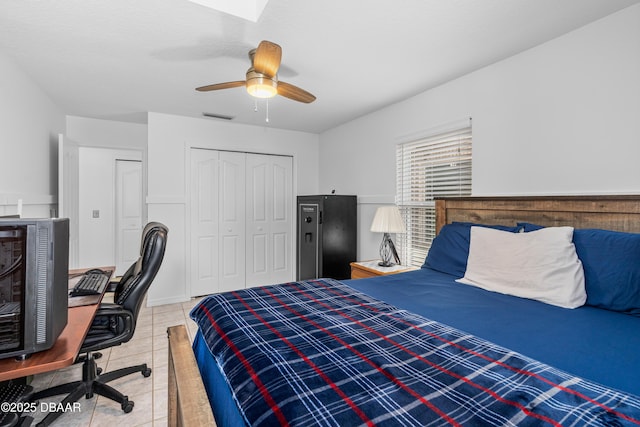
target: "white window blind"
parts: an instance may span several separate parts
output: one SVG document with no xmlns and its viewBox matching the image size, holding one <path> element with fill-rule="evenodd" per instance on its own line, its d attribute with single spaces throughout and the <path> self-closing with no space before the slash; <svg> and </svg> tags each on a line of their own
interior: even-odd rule
<svg viewBox="0 0 640 427">
<path fill-rule="evenodd" d="M 435 205 L 434 198 L 439 197 L 471 195 L 472 161 L 472 128 L 468 127 L 434 135 L 398 145 L 396 153 L 397 163 L 397 204 L 404 218 L 407 232 L 396 237 L 400 244 L 403 264 L 418 266 L 422 265 L 435 235 Z"/>
</svg>

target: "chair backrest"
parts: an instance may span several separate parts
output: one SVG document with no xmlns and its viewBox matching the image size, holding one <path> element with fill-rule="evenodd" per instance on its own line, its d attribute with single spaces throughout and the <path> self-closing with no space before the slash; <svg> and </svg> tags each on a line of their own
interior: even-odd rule
<svg viewBox="0 0 640 427">
<path fill-rule="evenodd" d="M 140 269 L 139 263 L 141 262 L 142 257 L 144 248 L 144 244 L 148 234 L 152 230 L 156 227 L 160 226 L 165 228 L 167 227 L 158 222 L 149 222 L 143 229 L 141 235 L 141 239 L 138 259 L 131 265 L 121 277 L 118 285 L 115 291 L 117 293 L 121 292 L 123 286 L 130 278 L 134 273 Z"/>
<path fill-rule="evenodd" d="M 156 222 L 151 222 L 145 226 L 142 234 L 141 251 L 140 257 L 127 271 L 122 278 L 114 293 L 114 302 L 122 306 L 126 309 L 133 313 L 136 318 L 145 295 L 148 289 L 155 277 L 161 265 L 164 256 L 167 240 L 168 228 L 163 224 Z"/>
</svg>

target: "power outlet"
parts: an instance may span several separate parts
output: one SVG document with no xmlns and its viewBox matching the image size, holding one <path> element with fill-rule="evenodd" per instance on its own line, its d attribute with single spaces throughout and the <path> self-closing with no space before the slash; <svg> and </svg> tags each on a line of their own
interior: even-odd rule
<svg viewBox="0 0 640 427">
<path fill-rule="evenodd" d="M 98 210 L 93 210 L 92 213 L 92 218 L 100 218 L 100 211 Z"/>
</svg>

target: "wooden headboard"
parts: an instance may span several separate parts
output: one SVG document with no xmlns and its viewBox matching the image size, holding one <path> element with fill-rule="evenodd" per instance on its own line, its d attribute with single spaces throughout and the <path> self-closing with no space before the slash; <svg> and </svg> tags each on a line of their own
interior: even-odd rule
<svg viewBox="0 0 640 427">
<path fill-rule="evenodd" d="M 512 197 L 477 197 L 445 198 L 436 200 L 436 233 L 445 225 L 454 221 L 493 224 L 513 225 L 517 222 L 527 222 L 545 226 L 572 226 L 576 228 L 597 228 L 640 233 L 640 195 L 625 195 L 621 196 L 601 195 L 599 196 L 534 196 Z"/>
</svg>

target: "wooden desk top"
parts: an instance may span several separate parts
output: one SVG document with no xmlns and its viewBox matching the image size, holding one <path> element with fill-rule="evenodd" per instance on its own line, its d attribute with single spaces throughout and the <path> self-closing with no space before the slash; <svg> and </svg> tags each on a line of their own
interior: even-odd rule
<svg viewBox="0 0 640 427">
<path fill-rule="evenodd" d="M 50 349 L 35 353 L 23 361 L 18 361 L 12 357 L 0 360 L 0 381 L 4 381 L 59 369 L 73 364 L 92 322 L 99 305 L 100 297 L 97 303 L 69 308 L 67 324 L 54 344 Z M 69 270 L 69 276 L 73 277 L 89 269 Z M 103 270 L 115 271 L 114 267 L 102 267 Z"/>
<path fill-rule="evenodd" d="M 62 368 L 71 365 L 77 356 L 85 336 L 92 322 L 98 307 L 98 304 L 69 308 L 68 322 L 52 348 L 40 352 L 34 353 L 24 361 L 18 361 L 12 357 L 0 360 L 0 381 L 23 377 Z"/>
</svg>

